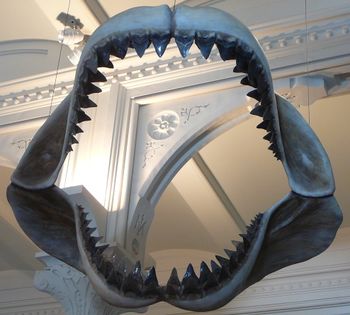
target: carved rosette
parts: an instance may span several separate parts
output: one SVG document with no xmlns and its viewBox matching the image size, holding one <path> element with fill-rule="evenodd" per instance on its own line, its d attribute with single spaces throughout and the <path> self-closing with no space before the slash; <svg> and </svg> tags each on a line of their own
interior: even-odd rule
<svg viewBox="0 0 350 315">
<path fill-rule="evenodd" d="M 179 117 L 177 113 L 173 111 L 163 111 L 155 116 L 149 123 L 148 126 L 148 133 L 150 137 L 156 140 L 161 140 L 165 139 L 169 137 L 174 133 L 177 128 L 179 124 Z"/>
</svg>

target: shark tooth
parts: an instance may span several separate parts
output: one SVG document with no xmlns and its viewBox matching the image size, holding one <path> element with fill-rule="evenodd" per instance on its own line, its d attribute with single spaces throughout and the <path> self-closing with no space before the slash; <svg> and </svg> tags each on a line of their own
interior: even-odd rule
<svg viewBox="0 0 350 315">
<path fill-rule="evenodd" d="M 169 43 L 171 38 L 170 34 L 166 33 L 168 34 L 153 34 L 151 38 L 153 45 L 158 56 L 158 57 L 162 57 L 165 51 L 167 46 Z"/>
<path fill-rule="evenodd" d="M 214 43 L 215 45 L 216 37 L 215 32 L 197 32 L 196 35 L 195 39 L 195 43 L 201 52 L 202 56 L 207 60 L 212 50 Z"/>
<path fill-rule="evenodd" d="M 120 36 L 122 37 L 117 37 L 112 40 L 111 54 L 121 59 L 124 59 L 127 53 L 129 45 L 129 37 L 124 37 Z"/>
<path fill-rule="evenodd" d="M 194 33 L 193 35 L 188 33 L 183 33 L 179 34 L 175 34 L 175 41 L 177 45 L 179 50 L 182 57 L 185 58 L 189 55 L 189 51 L 193 43 L 194 39 Z"/>
<path fill-rule="evenodd" d="M 132 34 L 130 39 L 132 46 L 135 50 L 137 54 L 140 58 L 144 55 L 145 51 L 149 46 L 151 42 L 149 38 L 148 34 L 144 33 L 140 34 Z"/>
<path fill-rule="evenodd" d="M 166 286 L 166 293 L 169 295 L 178 295 L 180 294 L 181 284 L 179 279 L 178 276 L 176 268 L 173 268 L 169 279 Z"/>
<path fill-rule="evenodd" d="M 207 264 L 203 261 L 200 266 L 200 271 L 199 284 L 202 289 L 206 291 L 217 286 L 218 284 L 218 282 L 216 278 L 212 272 L 210 270 Z"/>
<path fill-rule="evenodd" d="M 88 77 L 90 82 L 106 82 L 107 80 L 105 76 L 99 71 L 97 70 L 98 71 L 94 72 L 89 71 L 89 73 Z"/>
<path fill-rule="evenodd" d="M 86 115 L 84 111 L 80 110 L 78 110 L 77 113 L 77 119 L 78 123 L 80 123 L 85 121 L 89 121 L 92 119 L 87 115 Z"/>
<path fill-rule="evenodd" d="M 159 292 L 159 285 L 158 280 L 156 275 L 156 271 L 154 267 L 152 267 L 149 271 L 147 276 L 144 282 L 144 293 L 148 295 L 157 295 Z"/>
<path fill-rule="evenodd" d="M 253 90 L 247 93 L 247 97 L 248 96 L 255 99 L 259 101 L 261 100 L 261 96 L 259 92 L 255 89 L 256 90 Z"/>
<path fill-rule="evenodd" d="M 88 94 L 99 93 L 103 91 L 100 88 L 89 82 L 87 84 L 86 82 L 83 86 L 84 95 L 90 95 Z"/>
<path fill-rule="evenodd" d="M 189 264 L 183 278 L 182 283 L 183 291 L 182 289 L 182 294 L 186 295 L 189 294 L 193 294 L 200 293 L 199 279 L 198 278 L 193 268 L 192 264 Z"/>
<path fill-rule="evenodd" d="M 259 105 L 255 107 L 254 108 L 250 113 L 251 114 L 256 116 L 263 117 L 265 110 L 265 108 L 263 106 Z"/>
</svg>

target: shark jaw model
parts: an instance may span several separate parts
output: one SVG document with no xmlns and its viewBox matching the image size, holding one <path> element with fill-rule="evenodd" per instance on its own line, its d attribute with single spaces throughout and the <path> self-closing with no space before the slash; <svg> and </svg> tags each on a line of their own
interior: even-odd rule
<svg viewBox="0 0 350 315">
<path fill-rule="evenodd" d="M 208 311 L 222 307 L 249 286 L 260 280 L 268 274 L 289 265 L 304 261 L 321 253 L 331 244 L 342 221 L 342 213 L 333 195 L 335 188 L 330 162 L 319 140 L 294 107 L 286 100 L 274 93 L 270 70 L 262 50 L 255 38 L 243 24 L 227 13 L 211 8 L 192 8 L 180 5 L 173 13 L 168 6 L 134 8 L 117 15 L 98 28 L 90 38 L 84 50 L 76 72 L 75 84 L 72 91 L 38 131 L 13 174 L 12 183 L 8 188 L 7 196 L 19 223 L 28 236 L 43 250 L 86 274 L 99 295 L 110 304 L 125 308 L 136 308 L 163 301 L 184 309 L 195 311 Z M 291 192 L 266 212 L 255 216 L 240 242 L 234 242 L 236 251 L 226 250 L 227 258 L 217 256 L 219 264 L 212 261 L 210 267 L 203 261 L 198 277 L 190 263 L 181 282 L 174 268 L 166 285 L 159 285 L 154 267 L 145 278 L 138 262 L 131 271 L 126 271 L 121 262 L 123 257 L 113 260 L 106 253 L 107 246 L 98 246 L 99 238 L 91 236 L 94 229 L 89 228 L 84 209 L 72 203 L 68 196 L 54 184 L 65 158 L 77 141 L 73 135 L 82 132 L 78 124 L 90 119 L 82 109 L 96 106 L 87 95 L 102 91 L 92 83 L 106 80 L 97 67 L 114 67 L 109 59 L 111 55 L 124 59 L 129 46 L 135 49 L 140 58 L 152 42 L 158 56 L 162 56 L 171 38 L 175 38 L 181 54 L 185 59 L 193 42 L 198 46 L 203 56 L 207 59 L 215 43 L 223 60 L 237 59 L 234 71 L 247 73 L 240 83 L 256 88 L 247 95 L 258 100 L 258 104 L 251 113 L 262 117 L 262 121 L 257 127 L 267 130 L 266 138 L 271 144 L 269 148 L 277 159 L 281 161 L 287 174 Z"/>
</svg>

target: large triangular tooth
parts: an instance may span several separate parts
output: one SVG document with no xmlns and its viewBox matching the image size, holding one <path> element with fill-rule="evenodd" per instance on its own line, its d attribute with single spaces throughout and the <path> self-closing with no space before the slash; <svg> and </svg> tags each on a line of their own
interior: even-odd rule
<svg viewBox="0 0 350 315">
<path fill-rule="evenodd" d="M 86 235 L 90 237 L 97 229 L 96 227 L 86 227 L 84 230 Z"/>
<path fill-rule="evenodd" d="M 91 220 L 84 220 L 82 221 L 81 222 L 81 227 L 84 227 L 85 228 L 89 226 L 89 224 L 93 221 Z"/>
<path fill-rule="evenodd" d="M 224 249 L 225 252 L 228 257 L 230 258 L 232 254 L 236 253 L 235 252 L 229 249 Z"/>
<path fill-rule="evenodd" d="M 71 145 L 68 145 L 66 149 L 67 154 L 68 153 L 73 151 L 73 149 Z"/>
<path fill-rule="evenodd" d="M 84 96 L 85 95 L 89 95 L 95 93 L 99 93 L 103 91 L 100 88 L 89 82 L 88 82 L 83 85 Z"/>
<path fill-rule="evenodd" d="M 77 117 L 78 123 L 80 123 L 85 121 L 89 121 L 92 119 L 87 115 L 86 115 L 84 111 L 80 110 L 78 110 L 77 113 Z"/>
<path fill-rule="evenodd" d="M 245 76 L 245 78 L 244 76 L 240 82 L 243 86 L 244 85 L 250 86 L 255 88 L 257 87 L 256 83 L 252 80 L 247 77 L 249 76 Z"/>
<path fill-rule="evenodd" d="M 140 262 L 138 261 L 135 265 L 133 271 L 129 273 L 123 284 L 123 291 L 126 292 L 132 292 L 136 294 L 137 295 L 141 295 L 142 291 L 143 284 L 142 271 Z"/>
<path fill-rule="evenodd" d="M 238 247 L 241 243 L 241 242 L 236 240 L 233 240 L 231 241 L 233 245 L 237 248 L 237 245 Z"/>
<path fill-rule="evenodd" d="M 277 148 L 275 144 L 273 143 L 272 142 L 268 148 L 270 150 L 274 152 L 275 154 L 277 152 Z"/>
<path fill-rule="evenodd" d="M 245 257 L 246 256 L 246 252 L 245 247 L 243 243 L 240 243 L 238 247 L 237 245 L 236 255 L 237 253 L 237 262 L 241 262 Z"/>
<path fill-rule="evenodd" d="M 166 286 L 166 293 L 169 295 L 179 295 L 181 290 L 181 284 L 179 279 L 178 276 L 176 268 L 173 268 L 169 279 Z"/>
<path fill-rule="evenodd" d="M 220 264 L 222 268 L 222 269 L 229 270 L 229 260 L 221 256 L 217 255 L 215 256 L 218 261 Z"/>
<path fill-rule="evenodd" d="M 258 106 L 255 106 L 251 112 L 249 113 L 256 116 L 263 117 L 265 110 L 266 109 L 262 106 L 260 105 L 256 105 Z"/>
<path fill-rule="evenodd" d="M 158 280 L 156 275 L 156 271 L 154 267 L 152 267 L 149 271 L 147 276 L 144 282 L 144 294 L 147 295 L 158 295 L 159 291 L 159 285 Z"/>
<path fill-rule="evenodd" d="M 150 45 L 151 42 L 147 33 L 144 33 L 140 34 L 132 34 L 130 39 L 132 47 L 134 48 L 137 54 L 140 58 L 144 55 L 145 51 Z"/>
<path fill-rule="evenodd" d="M 219 37 L 218 39 L 217 37 L 216 45 L 218 49 L 222 60 L 226 61 L 227 60 L 232 60 L 236 58 L 236 43 L 238 42 L 233 39 L 224 39 Z"/>
<path fill-rule="evenodd" d="M 230 276 L 230 265 L 229 260 L 221 256 L 217 255 L 215 256 L 221 266 L 221 270 L 220 275 L 218 281 L 221 282 L 227 280 Z"/>
<path fill-rule="evenodd" d="M 88 75 L 90 83 L 91 82 L 106 82 L 107 80 L 107 79 L 101 72 L 97 70 L 96 73 L 92 72 L 89 71 L 89 75 Z"/>
<path fill-rule="evenodd" d="M 192 264 L 189 264 L 183 278 L 182 283 L 183 291 L 182 289 L 182 294 L 186 295 L 189 294 L 195 294 L 200 293 L 199 279 L 198 278 L 193 268 Z"/>
<path fill-rule="evenodd" d="M 210 270 L 208 266 L 205 262 L 202 262 L 200 266 L 200 271 L 199 284 L 202 290 L 206 291 L 217 286 L 218 284 L 218 282 L 216 278 Z"/>
<path fill-rule="evenodd" d="M 257 125 L 257 128 L 260 129 L 264 129 L 268 131 L 272 130 L 271 129 L 271 122 L 266 120 Z"/>
<path fill-rule="evenodd" d="M 121 59 L 124 59 L 127 53 L 130 41 L 128 36 L 119 36 L 115 38 L 114 38 L 111 43 L 112 43 L 111 54 Z"/>
<path fill-rule="evenodd" d="M 216 40 L 216 36 L 215 32 L 197 32 L 196 35 L 195 39 L 195 43 L 201 52 L 202 56 L 206 59 L 208 59 Z"/>
<path fill-rule="evenodd" d="M 171 38 L 170 34 L 159 34 L 155 33 L 157 34 L 152 34 L 152 35 L 151 39 L 155 50 L 158 56 L 158 57 L 162 57 L 165 51 L 167 46 L 169 43 L 171 39 Z"/>
<path fill-rule="evenodd" d="M 272 142 L 273 137 L 273 133 L 271 132 L 267 133 L 263 138 L 265 140 Z"/>
<path fill-rule="evenodd" d="M 78 140 L 73 136 L 71 136 L 70 139 L 70 144 L 78 144 Z"/>
<path fill-rule="evenodd" d="M 79 126 L 75 125 L 73 125 L 72 133 L 75 135 L 76 134 L 83 133 L 83 131 Z"/>
<path fill-rule="evenodd" d="M 217 280 L 218 281 L 219 281 L 221 272 L 221 268 L 220 267 L 215 261 L 211 260 L 211 266 L 212 272 L 215 277 Z"/>
<path fill-rule="evenodd" d="M 255 99 L 259 101 L 261 100 L 261 94 L 255 89 L 247 93 L 247 97 L 248 96 Z"/>
<path fill-rule="evenodd" d="M 238 234 L 242 237 L 245 250 L 247 251 L 249 248 L 251 244 L 251 241 L 249 237 L 247 236 L 249 235 L 243 234 Z"/>
<path fill-rule="evenodd" d="M 189 55 L 189 51 L 193 43 L 194 39 L 194 33 L 191 32 L 187 33 L 175 34 L 175 41 L 177 45 L 179 50 L 182 57 L 185 58 Z"/>
<path fill-rule="evenodd" d="M 88 96 L 80 96 L 79 100 L 79 104 L 81 108 L 88 108 L 97 107 L 97 104 L 95 103 L 91 100 L 90 100 Z"/>
</svg>

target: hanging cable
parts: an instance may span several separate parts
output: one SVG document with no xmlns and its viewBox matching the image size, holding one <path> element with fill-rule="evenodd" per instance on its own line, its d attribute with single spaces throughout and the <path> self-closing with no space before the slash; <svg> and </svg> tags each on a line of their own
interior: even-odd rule
<svg viewBox="0 0 350 315">
<path fill-rule="evenodd" d="M 173 9 L 173 13 L 175 10 L 176 4 L 176 0 L 174 0 Z"/>
<path fill-rule="evenodd" d="M 55 94 L 55 90 L 57 82 L 58 73 L 61 59 L 62 52 L 63 46 L 63 40 L 60 45 L 60 47 L 58 59 L 57 63 L 55 76 L 51 98 L 49 112 L 48 116 L 50 116 L 52 111 L 53 99 Z M 68 4 L 64 26 L 65 27 L 67 26 L 69 10 L 70 10 L 71 0 L 68 0 Z"/>
<path fill-rule="evenodd" d="M 307 92 L 307 100 L 308 118 L 308 122 L 310 126 L 311 124 L 311 117 L 310 100 L 310 96 L 309 77 L 309 70 L 310 72 L 309 65 L 309 36 L 308 31 L 309 33 L 308 20 L 308 15 L 307 0 L 305 0 L 305 5 L 304 9 L 305 17 L 304 15 L 305 23 L 305 31 L 306 35 L 305 50 L 305 54 L 306 72 Z"/>
</svg>

